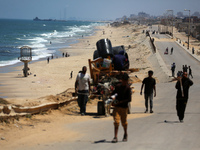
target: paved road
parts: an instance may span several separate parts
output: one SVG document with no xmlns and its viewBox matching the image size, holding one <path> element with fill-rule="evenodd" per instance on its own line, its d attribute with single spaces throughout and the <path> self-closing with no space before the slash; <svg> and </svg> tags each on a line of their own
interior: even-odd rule
<svg viewBox="0 0 200 150">
<path fill-rule="evenodd" d="M 188 54 L 187 50 L 184 49 L 179 45 L 175 42 L 174 41 L 168 42 L 166 39 L 166 42 L 161 41 L 157 42 L 155 42 L 157 49 L 157 50 L 161 56 L 170 71 L 171 65 L 174 61 L 176 65 L 176 72 L 182 70 L 182 65 L 184 65 L 191 66 L 193 73 L 194 77 L 195 76 L 194 80 L 197 79 L 199 79 L 200 75 L 199 76 L 200 62 L 196 60 L 192 57 L 192 56 Z M 167 55 L 164 54 L 164 52 L 167 47 L 168 47 L 169 51 L 169 54 Z M 170 52 L 172 46 L 173 48 L 173 53 L 171 56 Z M 200 81 L 200 80 L 195 81 L 198 82 Z"/>
<path fill-rule="evenodd" d="M 122 149 L 127 150 L 129 149 L 140 150 L 199 150 L 200 148 L 200 141 L 199 143 L 200 135 L 200 103 L 199 96 L 200 82 L 199 78 L 200 70 L 200 63 L 194 59 L 184 50 L 174 42 L 170 42 L 168 39 L 169 42 L 156 42 L 157 49 L 167 66 L 170 70 L 171 63 L 175 62 L 177 66 L 176 70 L 181 70 L 183 64 L 191 65 L 193 70 L 194 78 L 194 85 L 190 89 L 190 96 L 185 115 L 184 123 L 179 123 L 178 119 L 176 115 L 175 104 L 175 99 L 176 93 L 175 86 L 175 82 L 165 83 L 157 83 L 157 96 L 154 100 L 154 114 L 147 117 L 142 118 L 138 119 L 129 119 L 129 126 L 128 128 L 129 138 L 128 142 L 119 142 L 115 144 L 111 143 L 113 136 L 113 122 L 110 120 L 105 120 L 95 119 L 81 123 L 74 123 L 66 126 L 67 130 L 77 131 L 83 134 L 77 139 L 72 139 L 67 141 L 63 143 L 56 141 L 47 145 L 40 145 L 31 149 L 53 150 L 54 149 L 61 150 L 65 149 L 74 150 L 78 149 L 87 150 L 120 150 Z M 132 106 L 132 115 L 137 114 L 143 113 L 144 108 Z M 166 47 L 171 48 L 173 45 L 174 51 L 173 55 L 164 55 L 163 52 Z M 120 126 L 119 136 L 119 140 L 121 140 L 123 135 L 122 129 Z M 139 90 L 141 85 L 142 84 L 134 84 L 135 88 Z M 168 38 L 167 36 L 161 35 L 162 36 L 156 35 L 160 38 Z M 167 122 L 163 121 L 167 120 Z"/>
</svg>

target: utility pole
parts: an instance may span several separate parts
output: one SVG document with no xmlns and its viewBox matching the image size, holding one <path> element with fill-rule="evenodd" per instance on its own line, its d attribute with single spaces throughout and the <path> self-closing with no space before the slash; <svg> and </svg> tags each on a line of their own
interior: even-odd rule
<svg viewBox="0 0 200 150">
<path fill-rule="evenodd" d="M 166 11 L 171 11 L 172 13 L 172 34 L 171 32 L 172 36 L 172 40 L 173 38 L 173 10 L 168 10 Z"/>
<path fill-rule="evenodd" d="M 186 9 L 183 11 L 189 11 L 189 19 L 188 24 L 189 22 L 188 29 L 188 48 L 187 48 L 189 51 L 189 43 L 190 31 L 190 10 Z"/>
</svg>

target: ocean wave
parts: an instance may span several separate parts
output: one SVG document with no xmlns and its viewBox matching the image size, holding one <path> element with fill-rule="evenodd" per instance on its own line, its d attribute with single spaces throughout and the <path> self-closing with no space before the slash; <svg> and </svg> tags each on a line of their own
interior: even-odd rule
<svg viewBox="0 0 200 150">
<path fill-rule="evenodd" d="M 10 50 L 0 50 L 0 53 L 10 53 Z"/>
<path fill-rule="evenodd" d="M 76 33 L 83 32 L 87 31 L 83 28 L 79 27 L 70 27 L 71 32 Z"/>
<path fill-rule="evenodd" d="M 32 60 L 33 61 L 34 61 L 44 58 L 52 56 L 52 53 L 55 53 L 54 49 L 53 51 L 50 51 L 46 49 L 39 49 L 41 50 L 37 49 L 39 50 L 32 50 L 32 55 L 33 53 Z M 18 59 L 16 59 L 12 60 L 0 61 L 0 67 L 11 65 L 18 64 L 16 63 L 22 62 Z"/>
<path fill-rule="evenodd" d="M 35 59 L 35 61 L 40 59 L 52 56 L 52 54 L 43 54 L 45 55 L 33 56 L 32 58 L 33 62 Z"/>
<path fill-rule="evenodd" d="M 36 37 L 32 39 L 28 39 L 32 42 L 26 44 L 28 45 L 25 46 L 28 46 L 32 48 L 33 49 L 37 49 L 46 47 L 45 43 L 46 43 L 49 41 L 45 39 L 40 37 Z"/>
<path fill-rule="evenodd" d="M 40 37 L 36 37 L 31 40 L 36 41 L 31 43 L 42 43 L 47 42 L 49 41 L 45 39 Z"/>
<path fill-rule="evenodd" d="M 70 26 L 66 26 L 62 27 L 65 29 L 63 31 L 59 31 L 55 30 L 52 32 L 48 33 L 44 33 L 40 34 L 41 37 L 48 38 L 50 40 L 52 38 L 67 38 L 71 37 L 78 36 L 82 35 L 84 33 L 86 34 L 92 32 L 92 30 L 93 28 L 91 27 L 99 25 L 99 23 L 91 23 L 93 24 L 85 25 L 78 26 L 76 25 Z"/>
<path fill-rule="evenodd" d="M 54 53 L 57 51 L 53 50 L 49 50 L 46 48 L 42 48 L 44 49 L 33 49 L 32 52 L 33 56 L 42 57 L 50 56 L 48 55 Z"/>
<path fill-rule="evenodd" d="M 0 60 L 0 65 L 1 67 L 9 65 L 13 65 L 20 62 L 20 60 L 16 59 L 15 60 L 1 61 Z"/>
<path fill-rule="evenodd" d="M 100 23 L 77 22 L 72 22 L 68 23 L 73 25 L 66 25 L 66 23 L 60 23 L 60 21 L 57 25 L 55 21 L 52 25 L 52 22 L 42 23 L 38 22 L 34 22 L 36 26 L 35 26 L 34 30 L 31 29 L 29 25 L 24 22 L 25 26 L 22 27 L 23 31 L 22 35 L 20 30 L 19 34 L 17 30 L 12 31 L 13 35 L 12 37 L 16 40 L 12 41 L 10 39 L 6 40 L 10 42 L 5 44 L 13 46 L 2 50 L 9 50 L 4 52 L 4 54 L 9 53 L 10 58 L 9 57 L 4 58 L 5 60 L 7 59 L 18 57 L 20 56 L 20 48 L 24 46 L 28 46 L 32 48 L 32 55 L 33 53 L 32 59 L 35 60 L 39 60 L 39 59 L 48 57 L 55 53 L 57 53 L 57 50 L 64 47 L 68 47 L 68 46 L 73 43 L 77 41 L 75 40 L 79 38 L 83 35 L 86 36 L 93 34 L 93 27 L 96 26 L 100 25 Z M 16 58 L 16 60 L 12 60 L 4 61 L 0 61 L 0 66 L 2 66 L 11 65 L 21 61 Z M 5 37 L 1 38 L 5 40 Z M 20 28 L 21 30 L 21 25 Z"/>
</svg>

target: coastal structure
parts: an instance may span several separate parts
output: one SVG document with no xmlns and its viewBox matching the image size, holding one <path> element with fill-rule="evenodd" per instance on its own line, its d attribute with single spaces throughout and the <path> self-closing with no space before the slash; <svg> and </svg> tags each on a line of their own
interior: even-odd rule
<svg viewBox="0 0 200 150">
<path fill-rule="evenodd" d="M 20 48 L 20 61 L 24 62 L 24 66 L 23 71 L 24 77 L 27 77 L 29 68 L 28 67 L 28 62 L 32 61 L 32 48 L 31 48 L 27 46 L 24 46 Z"/>
</svg>

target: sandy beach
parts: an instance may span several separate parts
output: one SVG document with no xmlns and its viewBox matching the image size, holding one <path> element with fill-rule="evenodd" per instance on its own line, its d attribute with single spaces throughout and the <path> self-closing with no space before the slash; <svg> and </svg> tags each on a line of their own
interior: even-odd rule
<svg viewBox="0 0 200 150">
<path fill-rule="evenodd" d="M 61 93 L 69 89 L 73 89 L 76 76 L 83 66 L 88 66 L 88 59 L 92 59 L 94 50 L 96 50 L 96 42 L 101 39 L 106 38 L 110 39 L 113 46 L 117 46 L 124 45 L 129 56 L 130 64 L 130 68 L 139 68 L 140 72 L 135 72 L 130 74 L 133 78 L 136 74 L 141 81 L 145 77 L 150 69 L 153 69 L 157 82 L 164 81 L 168 81 L 169 77 L 162 72 L 158 61 L 152 52 L 149 40 L 143 32 L 141 31 L 146 30 L 147 26 L 129 25 L 123 25 L 125 26 L 116 27 L 104 26 L 98 27 L 98 29 L 94 35 L 89 37 L 84 37 L 77 43 L 70 46 L 70 48 L 61 49 L 62 52 L 70 54 L 70 57 L 62 57 L 51 59 L 48 65 L 46 60 L 28 64 L 31 74 L 26 79 L 22 75 L 22 71 L 23 65 L 12 69 L 19 70 L 8 73 L 4 73 L 0 74 L 0 82 L 2 86 L 0 86 L 0 97 L 7 97 L 3 99 L 8 103 L 25 106 L 34 106 L 50 102 L 57 101 L 50 97 Z M 87 105 L 87 112 L 88 112 L 94 115 L 87 115 L 83 117 L 78 114 L 77 102 L 73 102 L 66 106 L 62 107 L 57 110 L 50 110 L 47 112 L 41 113 L 37 115 L 23 117 L 21 118 L 9 120 L 9 123 L 3 122 L 0 123 L 0 138 L 2 139 L 0 142 L 2 148 L 12 149 L 16 146 L 33 145 L 38 145 L 41 143 L 47 143 L 55 141 L 63 141 L 67 139 L 79 137 L 81 134 L 74 131 L 67 131 L 64 128 L 64 124 L 69 124 L 75 122 L 81 122 L 86 120 L 93 119 L 97 111 L 97 100 L 91 100 Z M 139 93 L 140 88 L 136 88 L 132 98 L 133 100 L 131 105 L 144 108 L 143 98 Z M 129 118 L 147 117 L 152 114 L 133 114 L 128 115 Z M 101 116 L 97 119 L 104 119 L 112 121 L 112 117 L 107 117 Z M 70 80 L 70 74 L 73 70 L 73 76 Z M 69 134 L 63 134 L 63 130 L 68 133 Z M 56 136 L 51 133 L 56 133 Z M 105 34 L 102 34 L 104 30 Z"/>
</svg>

